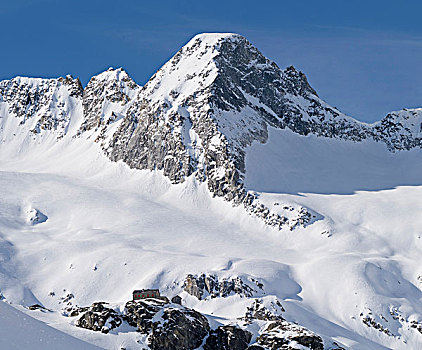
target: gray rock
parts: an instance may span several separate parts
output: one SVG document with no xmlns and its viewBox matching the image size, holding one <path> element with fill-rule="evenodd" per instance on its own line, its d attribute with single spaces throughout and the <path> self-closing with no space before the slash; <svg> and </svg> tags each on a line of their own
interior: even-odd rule
<svg viewBox="0 0 422 350">
<path fill-rule="evenodd" d="M 118 115 L 112 111 L 111 116 L 106 116 L 104 112 L 104 104 L 111 103 L 119 104 L 122 108 L 131 100 L 130 95 L 140 88 L 128 75 L 122 68 L 116 69 L 109 68 L 109 70 L 91 78 L 83 92 L 83 97 L 82 104 L 83 108 L 84 120 L 77 134 L 80 135 L 84 132 L 92 130 L 101 130 L 95 141 L 103 140 L 110 124 L 118 119 Z"/>
<path fill-rule="evenodd" d="M 164 309 L 162 321 L 154 322 L 152 327 L 152 331 L 148 338 L 149 347 L 153 350 L 160 350 L 164 349 L 171 350 L 192 349 L 196 349 L 202 344 L 203 340 L 208 334 L 210 328 L 206 317 L 194 310 L 184 308 L 180 309 L 169 307 Z"/>
<path fill-rule="evenodd" d="M 76 99 L 81 99 L 83 90 L 79 79 L 75 79 L 68 75 L 66 78 L 50 79 L 34 79 L 17 77 L 10 80 L 5 80 L 0 82 L 0 100 L 8 103 L 8 112 L 18 119 L 21 126 L 25 125 L 29 121 L 35 118 L 36 122 L 35 127 L 30 130 L 33 135 L 48 131 L 56 133 L 59 140 L 66 134 L 70 121 L 70 117 L 68 111 L 71 104 L 70 100 L 63 97 L 60 101 L 56 101 L 54 96 L 63 86 L 67 89 L 70 96 Z"/>
<path fill-rule="evenodd" d="M 132 326 L 137 327 L 138 331 L 148 335 L 147 340 L 151 349 L 195 349 L 200 345 L 209 331 L 209 325 L 206 317 L 194 310 L 183 307 L 178 308 L 169 306 L 162 302 L 156 299 L 146 299 L 137 301 L 130 301 L 126 304 L 123 319 Z M 160 317 L 156 316 L 160 313 Z"/>
<path fill-rule="evenodd" d="M 177 304 L 181 305 L 182 301 L 182 298 L 181 297 L 177 295 L 178 296 L 174 296 L 171 300 L 171 302 Z"/>
<path fill-rule="evenodd" d="M 235 326 L 228 325 L 224 326 L 219 326 L 216 330 L 211 330 L 204 346 L 204 350 L 243 350 L 247 349 L 252 337 L 251 333 Z"/>
<path fill-rule="evenodd" d="M 80 308 L 76 306 L 70 307 L 75 314 L 70 316 L 79 316 L 75 326 L 105 333 L 120 326 L 125 321 L 146 336 L 144 338 L 151 350 L 181 350 L 196 349 L 201 346 L 206 350 L 240 350 L 247 349 L 251 350 L 272 349 L 296 349 L 297 343 L 305 348 L 316 350 L 323 350 L 323 341 L 318 335 L 301 326 L 286 321 L 280 317 L 276 317 L 272 314 L 258 312 L 255 318 L 251 318 L 251 322 L 257 322 L 261 327 L 263 321 L 267 321 L 267 326 L 258 336 L 255 343 L 250 345 L 252 334 L 248 331 L 242 329 L 236 325 L 225 325 L 211 331 L 207 318 L 195 310 L 172 304 L 168 304 L 158 299 L 149 298 L 136 301 L 130 301 L 126 303 L 123 314 L 108 307 L 109 304 L 102 302 L 94 303 L 89 307 Z M 262 310 L 262 307 L 254 307 L 253 310 Z"/>
<path fill-rule="evenodd" d="M 52 311 L 39 304 L 34 304 L 30 306 L 28 306 L 28 309 L 33 311 L 35 310 L 48 311 Z"/>
<path fill-rule="evenodd" d="M 162 302 L 156 299 L 144 299 L 137 301 L 130 301 L 126 303 L 125 307 L 124 316 L 124 320 L 130 325 L 138 328 L 138 331 L 144 334 L 148 334 L 152 329 L 152 322 L 154 315 L 164 308 L 165 303 L 163 300 Z"/>
<path fill-rule="evenodd" d="M 233 294 L 238 294 L 245 297 L 251 297 L 257 291 L 247 284 L 240 278 L 236 277 L 228 279 L 224 278 L 219 280 L 219 278 L 215 275 L 207 275 L 203 274 L 199 275 L 188 274 L 184 282 L 184 290 L 191 295 L 195 296 L 199 300 L 208 295 L 212 298 L 219 297 L 226 297 Z M 257 284 L 258 289 L 261 289 Z"/>
<path fill-rule="evenodd" d="M 247 323 L 251 323 L 255 320 L 266 321 L 283 321 L 284 319 L 280 314 L 285 311 L 282 305 L 278 299 L 272 302 L 270 306 L 271 310 L 263 305 L 262 300 L 256 299 L 250 307 L 248 307 L 244 317 L 240 318 Z"/>
<path fill-rule="evenodd" d="M 102 302 L 96 302 L 98 303 L 93 303 L 91 307 L 89 307 L 87 311 L 83 313 L 81 317 L 75 323 L 77 327 L 89 329 L 95 331 L 100 331 L 103 333 L 107 333 L 111 330 L 120 326 L 122 322 L 121 316 L 114 310 L 105 306 L 108 303 Z"/>
<path fill-rule="evenodd" d="M 29 210 L 28 215 L 28 220 L 31 225 L 36 225 L 47 221 L 48 219 L 47 215 L 46 215 L 39 210 L 34 208 L 33 208 Z"/>
<path fill-rule="evenodd" d="M 285 321 L 275 321 L 270 323 L 264 331 L 257 338 L 257 343 L 266 348 L 273 350 L 279 349 L 292 350 L 297 348 L 293 345 L 296 343 L 313 350 L 323 350 L 324 347 L 322 338 L 305 328 L 301 326 Z"/>
</svg>

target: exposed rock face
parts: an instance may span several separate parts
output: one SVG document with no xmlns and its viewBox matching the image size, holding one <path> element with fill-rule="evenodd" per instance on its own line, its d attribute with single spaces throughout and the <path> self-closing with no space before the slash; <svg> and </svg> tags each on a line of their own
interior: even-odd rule
<svg viewBox="0 0 422 350">
<path fill-rule="evenodd" d="M 162 303 L 154 299 L 148 299 L 144 301 L 131 301 L 126 304 L 124 319 L 131 325 L 138 328 L 141 333 L 148 334 L 147 340 L 151 349 L 194 349 L 201 345 L 203 340 L 208 333 L 210 328 L 206 317 L 194 310 L 183 307 L 176 307 Z"/>
<path fill-rule="evenodd" d="M 125 308 L 125 313 L 124 318 L 132 327 L 137 327 L 140 332 L 144 334 L 148 334 L 152 329 L 153 318 L 155 314 L 159 312 L 165 306 L 164 302 L 150 301 L 152 300 L 145 301 L 139 300 L 141 301 L 130 301 L 126 303 Z"/>
<path fill-rule="evenodd" d="M 390 151 L 403 150 L 409 150 L 413 148 L 422 148 L 422 109 L 415 109 L 411 110 L 405 109 L 404 110 L 390 113 L 379 122 L 375 123 L 373 130 L 373 139 L 382 141 L 386 143 L 388 148 Z"/>
<path fill-rule="evenodd" d="M 366 326 L 371 327 L 380 331 L 388 335 L 391 335 L 391 333 L 388 328 L 386 328 L 381 324 L 376 321 L 371 315 L 364 315 L 366 316 L 361 315 L 362 321 Z"/>
<path fill-rule="evenodd" d="M 290 350 L 297 349 L 296 344 L 298 344 L 306 348 L 314 350 L 323 350 L 324 346 L 321 337 L 306 329 L 298 325 L 290 323 L 286 321 L 274 321 L 268 325 L 264 332 L 259 336 L 257 338 L 257 343 L 265 348 L 274 350 L 277 349 L 283 349 Z"/>
<path fill-rule="evenodd" d="M 267 142 L 267 127 L 288 128 L 301 135 L 313 135 L 357 141 L 369 138 L 385 142 L 391 150 L 420 146 L 420 136 L 415 138 L 415 131 L 411 128 L 404 138 L 401 126 L 394 127 L 387 119 L 376 126 L 360 123 L 331 107 L 319 98 L 308 82 L 304 74 L 291 67 L 283 70 L 266 58 L 241 35 L 217 35 L 200 35 L 193 39 L 156 73 L 139 93 L 119 128 L 112 138 L 107 151 L 112 160 L 122 160 L 134 168 L 147 169 L 159 169 L 175 183 L 182 182 L 193 173 L 199 181 L 206 181 L 212 194 L 222 197 L 236 205 L 243 204 L 249 214 L 259 217 L 268 225 L 283 229 L 309 225 L 314 217 L 307 208 L 287 208 L 286 213 L 294 209 L 295 215 L 293 219 L 284 214 L 276 214 L 259 202 L 254 194 L 247 191 L 243 185 L 245 148 L 255 141 Z M 395 134 L 391 140 L 392 130 Z"/>
<path fill-rule="evenodd" d="M 111 68 L 104 72 L 91 78 L 83 92 L 83 99 L 82 103 L 84 119 L 78 131 L 78 136 L 84 132 L 89 131 L 93 132 L 96 137 L 95 141 L 103 141 L 110 125 L 117 121 L 118 119 L 123 117 L 128 104 L 134 97 L 139 87 L 128 75 L 122 68 L 116 69 Z"/>
<path fill-rule="evenodd" d="M 241 280 L 240 276 L 229 279 L 220 279 L 220 281 L 216 275 L 195 275 L 189 274 L 184 281 L 184 290 L 188 293 L 194 296 L 200 300 L 208 296 L 212 298 L 219 297 L 226 297 L 233 294 L 238 294 L 247 297 L 251 297 L 257 291 Z M 260 289 L 262 288 L 256 286 Z"/>
<path fill-rule="evenodd" d="M 301 135 L 313 134 L 320 136 L 350 140 L 356 142 L 369 138 L 386 143 L 391 151 L 421 147 L 421 135 L 418 124 L 408 128 L 402 123 L 404 116 L 394 118 L 390 115 L 376 125 L 361 123 L 343 114 L 320 99 L 309 84 L 304 74 L 291 67 L 283 70 L 265 57 L 242 36 L 230 34 L 196 36 L 153 76 L 137 96 L 137 100 L 130 108 L 124 121 L 111 140 L 107 151 L 112 160 L 122 160 L 134 168 L 147 169 L 159 169 L 175 183 L 183 182 L 186 177 L 193 174 L 201 181 L 206 181 L 212 194 L 222 197 L 236 205 L 243 204 L 248 212 L 261 218 L 266 224 L 282 229 L 309 225 L 312 221 L 312 214 L 305 208 L 293 208 L 298 213 L 293 221 L 283 214 L 276 214 L 260 203 L 255 196 L 244 188 L 243 183 L 245 168 L 245 148 L 255 141 L 267 142 L 267 127 L 288 128 Z"/>
<path fill-rule="evenodd" d="M 204 350 L 243 350 L 247 348 L 250 341 L 251 341 L 252 335 L 250 332 L 246 331 L 234 326 L 226 325 L 228 326 L 221 326 L 216 329 L 211 331 L 208 337 L 204 346 Z"/>
<path fill-rule="evenodd" d="M 126 117 L 120 125 L 119 129 L 113 136 L 107 151 L 111 159 L 115 161 L 122 160 L 130 166 L 139 169 L 163 170 L 164 174 L 174 183 L 179 183 L 184 181 L 186 177 L 192 174 L 193 169 L 190 158 L 183 144 L 181 137 L 181 129 L 183 121 L 177 113 L 170 116 L 168 121 L 160 121 L 160 117 L 164 115 L 164 111 L 168 109 L 166 102 L 151 103 L 139 96 L 138 99 L 133 103 L 129 109 Z"/>
<path fill-rule="evenodd" d="M 11 80 L 0 81 L 0 102 L 6 102 L 8 105 L 7 111 L 11 115 L 18 119 L 20 125 L 27 125 L 32 134 L 38 134 L 44 131 L 51 131 L 56 133 L 59 139 L 64 136 L 71 121 L 70 112 L 74 103 L 81 99 L 83 90 L 79 79 L 75 79 L 68 75 L 66 78 L 52 79 L 30 78 L 17 77 Z"/>
<path fill-rule="evenodd" d="M 151 349 L 156 350 L 166 349 L 170 350 L 189 349 L 196 349 L 201 345 L 203 340 L 208 333 L 210 328 L 206 317 L 194 310 L 173 308 L 169 307 L 164 309 L 161 321 L 153 324 L 152 332 L 148 338 L 148 342 Z"/>
<path fill-rule="evenodd" d="M 262 299 L 256 299 L 250 307 L 248 307 L 245 315 L 242 319 L 247 323 L 251 323 L 255 320 L 266 321 L 276 321 L 280 320 L 280 321 L 284 320 L 280 313 L 285 312 L 285 311 L 282 305 L 276 297 L 275 300 L 271 302 L 269 306 L 264 306 Z"/>
<path fill-rule="evenodd" d="M 95 331 L 100 331 L 103 333 L 107 333 L 111 330 L 120 326 L 122 322 L 121 316 L 114 310 L 105 306 L 108 303 L 101 302 L 92 304 L 88 309 L 76 322 L 76 326 L 83 328 L 89 329 Z"/>
<path fill-rule="evenodd" d="M 33 311 L 36 310 L 40 310 L 44 312 L 47 311 L 52 311 L 39 304 L 34 304 L 29 306 L 28 305 L 28 309 Z"/>
<path fill-rule="evenodd" d="M 181 305 L 182 303 L 182 298 L 179 296 L 174 296 L 171 300 L 172 303 Z"/>
</svg>

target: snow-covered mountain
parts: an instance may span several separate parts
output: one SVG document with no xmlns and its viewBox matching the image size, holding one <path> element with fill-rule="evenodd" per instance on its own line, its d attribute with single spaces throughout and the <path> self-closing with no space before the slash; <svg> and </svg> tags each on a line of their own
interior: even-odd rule
<svg viewBox="0 0 422 350">
<path fill-rule="evenodd" d="M 375 124 L 365 124 L 345 115 L 319 98 L 304 74 L 289 66 L 284 71 L 238 34 L 202 34 L 195 37 L 170 59 L 143 87 L 137 85 L 122 68 L 108 70 L 92 78 L 85 88 L 73 77 L 47 79 L 19 77 L 0 82 L 0 159 L 1 163 L 0 232 L 0 292 L 7 301 L 25 306 L 39 304 L 56 311 L 32 311 L 37 318 L 57 324 L 60 329 L 104 348 L 148 346 L 153 349 L 173 346 L 149 323 L 141 325 L 135 320 L 140 311 L 128 303 L 125 310 L 118 304 L 130 299 L 131 290 L 144 287 L 158 287 L 170 297 L 180 293 L 184 306 L 145 306 L 161 330 L 158 313 L 177 321 L 184 317 L 197 320 L 185 329 L 198 335 L 197 343 L 205 349 L 260 348 L 327 348 L 379 349 L 386 348 L 418 348 L 422 344 L 421 263 L 420 237 L 421 181 L 422 109 L 408 109 L 391 113 Z M 90 315 L 121 321 L 107 336 L 79 329 L 71 325 L 94 324 Z M 100 301 L 113 301 L 113 310 L 95 305 L 88 309 L 77 308 Z M 239 340 L 239 347 L 230 347 L 221 340 L 231 336 Z M 88 323 L 59 315 L 59 309 L 65 315 L 83 315 Z M 193 336 L 184 346 L 194 348 Z M 132 327 L 146 334 L 140 338 Z"/>
</svg>

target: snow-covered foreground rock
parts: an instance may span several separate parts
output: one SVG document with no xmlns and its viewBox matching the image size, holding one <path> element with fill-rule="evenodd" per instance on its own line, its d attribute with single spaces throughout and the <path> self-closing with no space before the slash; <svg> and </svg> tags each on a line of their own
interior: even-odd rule
<svg viewBox="0 0 422 350">
<path fill-rule="evenodd" d="M 92 78 L 85 90 L 73 77 L 54 79 L 17 78 L 0 84 L 0 329 L 16 329 L 0 339 L 0 348 L 13 348 L 20 331 L 38 343 L 42 331 L 66 343 L 63 332 L 86 342 L 69 346 L 82 349 L 92 344 L 106 349 L 179 348 L 226 349 L 347 349 L 419 349 L 422 345 L 422 252 L 421 109 L 393 112 L 381 121 L 371 125 L 358 122 L 326 104 L 308 84 L 304 75 L 291 67 L 282 71 L 239 35 L 204 35 L 194 38 L 142 87 L 138 87 L 122 69 L 110 70 Z M 133 289 L 158 288 L 163 296 L 182 296 L 182 305 L 150 301 L 131 303 Z M 23 312 L 45 323 L 31 322 L 28 331 L 16 325 Z"/>
</svg>

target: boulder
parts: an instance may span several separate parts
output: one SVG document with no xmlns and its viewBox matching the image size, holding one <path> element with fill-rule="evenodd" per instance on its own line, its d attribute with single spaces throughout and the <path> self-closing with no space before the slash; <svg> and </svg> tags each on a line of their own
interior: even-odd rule
<svg viewBox="0 0 422 350">
<path fill-rule="evenodd" d="M 28 309 L 33 311 L 35 310 L 48 311 L 52 311 L 39 304 L 34 304 L 30 306 L 29 305 Z"/>
<path fill-rule="evenodd" d="M 161 310 L 165 304 L 165 301 L 161 301 L 157 299 L 145 299 L 137 301 L 130 301 L 126 303 L 123 317 L 126 322 L 133 327 L 137 327 L 139 332 L 146 334 L 150 332 L 152 328 L 152 320 L 155 314 Z"/>
<path fill-rule="evenodd" d="M 210 328 L 208 321 L 205 316 L 194 310 L 183 308 L 166 307 L 163 312 L 162 319 L 152 324 L 152 331 L 148 338 L 149 347 L 153 350 L 160 350 L 164 349 L 169 350 L 192 349 L 196 349 L 202 344 L 203 340 L 208 334 Z"/>
<path fill-rule="evenodd" d="M 171 300 L 172 303 L 181 305 L 182 301 L 182 298 L 181 297 L 177 295 L 178 296 L 174 296 Z"/>
<path fill-rule="evenodd" d="M 314 350 L 323 350 L 324 348 L 322 338 L 309 330 L 301 326 L 285 321 L 275 321 L 270 323 L 262 334 L 257 337 L 257 343 L 260 345 L 272 350 L 279 349 L 292 350 L 297 348 L 296 343 L 306 348 Z"/>
<path fill-rule="evenodd" d="M 103 306 L 109 303 L 102 302 L 92 303 L 92 305 L 76 322 L 76 326 L 79 327 L 89 329 L 95 331 L 100 331 L 103 333 L 107 333 L 111 330 L 120 326 L 122 322 L 121 316 L 114 310 L 110 308 Z"/>
<path fill-rule="evenodd" d="M 251 333 L 240 328 L 235 326 L 229 325 L 221 326 L 216 329 L 211 331 L 208 337 L 204 346 L 204 350 L 244 350 L 248 348 L 248 345 L 252 337 Z"/>
<path fill-rule="evenodd" d="M 280 301 L 276 297 L 275 300 L 271 302 L 268 306 L 263 305 L 263 299 L 256 299 L 250 307 L 248 307 L 244 317 L 240 318 L 248 323 L 250 323 L 254 320 L 267 321 L 275 321 L 280 320 L 280 321 L 284 320 L 280 313 L 285 311 Z"/>
</svg>

